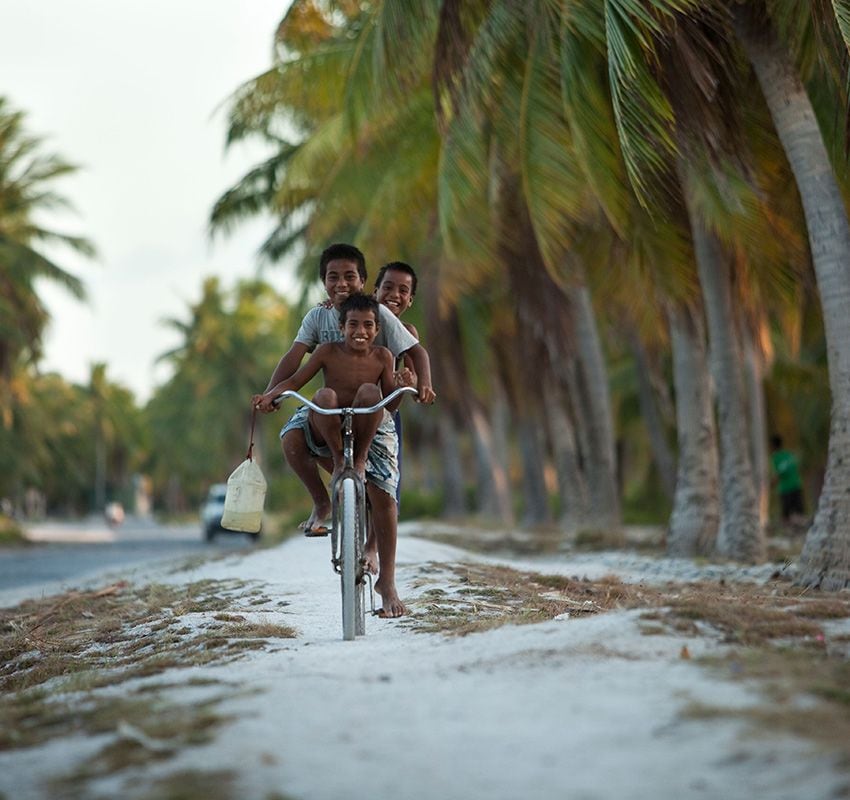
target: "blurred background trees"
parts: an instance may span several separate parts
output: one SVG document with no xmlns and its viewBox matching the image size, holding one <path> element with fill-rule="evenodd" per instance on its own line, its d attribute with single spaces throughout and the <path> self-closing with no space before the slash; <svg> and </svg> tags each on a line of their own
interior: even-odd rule
<svg viewBox="0 0 850 800">
<path fill-rule="evenodd" d="M 184 319 L 169 320 L 182 344 L 162 357 L 174 371 L 126 431 L 99 413 L 87 459 L 100 447 L 112 476 L 141 469 L 152 475 L 158 503 L 176 511 L 193 506 L 206 484 L 225 476 L 247 445 L 246 397 L 263 385 L 318 291 L 317 256 L 330 241 L 351 241 L 366 253 L 372 275 L 387 260 L 408 260 L 420 273 L 419 297 L 411 313 L 431 356 L 439 403 L 433 410 L 406 406 L 405 512 L 445 513 L 577 532 L 603 531 L 615 542 L 624 522 L 666 522 L 668 551 L 680 555 L 718 553 L 747 562 L 764 557 L 767 526 L 777 516 L 768 467 L 767 434 L 778 432 L 802 459 L 808 508 L 819 507 L 804 550 L 805 582 L 836 586 L 850 582 L 850 501 L 840 489 L 850 483 L 850 238 L 847 222 L 847 45 L 841 23 L 850 13 L 847 1 L 810 4 L 799 0 L 528 0 L 294 0 L 274 33 L 275 55 L 268 71 L 247 81 L 228 102 L 227 144 L 259 139 L 271 153 L 216 201 L 209 220 L 213 234 L 223 236 L 254 215 L 271 213 L 275 221 L 259 254 L 263 265 L 293 264 L 302 293 L 289 303 L 261 280 L 226 288 L 209 279 Z M 17 349 L 27 380 L 37 380 L 38 337 Z M 3 298 L 21 313 L 13 270 L 2 257 Z M 108 405 L 104 373 L 93 374 L 87 401 Z M 36 465 L 21 474 L 2 488 L 10 496 L 36 478 Z M 272 422 L 263 429 L 267 463 L 279 464 Z M 281 482 L 276 501 L 294 502 L 292 486 Z"/>
</svg>

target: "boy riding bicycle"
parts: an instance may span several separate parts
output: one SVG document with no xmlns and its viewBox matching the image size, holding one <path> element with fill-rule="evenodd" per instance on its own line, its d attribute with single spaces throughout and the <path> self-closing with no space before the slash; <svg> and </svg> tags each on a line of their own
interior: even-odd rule
<svg viewBox="0 0 850 800">
<path fill-rule="evenodd" d="M 347 297 L 339 308 L 340 326 L 344 339 L 340 342 L 328 342 L 319 346 L 306 363 L 287 379 L 279 382 L 263 394 L 253 396 L 253 403 L 260 411 L 274 411 L 273 401 L 284 391 L 301 389 L 320 369 L 323 373 L 325 386 L 316 393 L 313 401 L 322 408 L 367 407 L 374 405 L 395 388 L 392 353 L 388 349 L 373 345 L 380 328 L 378 303 L 371 297 L 357 293 Z M 394 574 L 397 532 L 396 490 L 398 485 L 397 440 L 391 414 L 401 398 L 385 410 L 354 418 L 354 467 L 365 479 L 377 541 L 371 540 L 364 555 L 366 569 L 373 573 L 381 571 L 374 589 L 382 596 L 381 617 L 400 617 L 406 610 L 397 593 Z M 287 423 L 282 434 L 297 430 L 303 433 L 307 449 L 312 457 L 331 461 L 335 478 L 343 467 L 341 423 L 339 416 L 323 416 L 302 407 Z M 326 489 L 322 483 L 324 505 L 331 505 Z"/>
</svg>

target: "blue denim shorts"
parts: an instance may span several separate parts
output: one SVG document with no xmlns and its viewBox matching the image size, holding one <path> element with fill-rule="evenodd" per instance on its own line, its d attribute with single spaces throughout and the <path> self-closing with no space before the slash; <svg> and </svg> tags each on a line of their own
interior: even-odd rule
<svg viewBox="0 0 850 800">
<path fill-rule="evenodd" d="M 398 440 L 392 415 L 384 410 L 382 419 L 368 452 L 366 466 L 366 480 L 395 498 L 399 487 Z M 305 406 L 300 406 L 281 430 L 280 437 L 292 430 L 303 430 L 308 450 L 313 456 L 331 458 L 331 453 L 326 444 L 319 445 L 315 441 L 309 423 L 309 409 Z"/>
</svg>

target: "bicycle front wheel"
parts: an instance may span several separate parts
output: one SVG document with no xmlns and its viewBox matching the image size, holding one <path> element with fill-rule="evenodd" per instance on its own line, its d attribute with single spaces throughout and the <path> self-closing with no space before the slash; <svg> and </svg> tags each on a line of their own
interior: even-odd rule
<svg viewBox="0 0 850 800">
<path fill-rule="evenodd" d="M 357 499 L 354 479 L 345 478 L 342 485 L 343 507 L 340 548 L 343 640 L 353 640 L 357 634 L 356 623 L 358 614 L 357 603 L 357 550 L 356 541 L 358 533 L 357 528 Z"/>
</svg>

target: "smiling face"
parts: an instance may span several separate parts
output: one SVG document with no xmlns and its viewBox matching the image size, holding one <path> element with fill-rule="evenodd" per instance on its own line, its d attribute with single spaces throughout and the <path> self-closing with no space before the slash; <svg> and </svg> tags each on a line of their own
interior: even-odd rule
<svg viewBox="0 0 850 800">
<path fill-rule="evenodd" d="M 376 298 L 379 303 L 387 306 L 397 318 L 413 304 L 413 277 L 408 273 L 398 270 L 388 269 L 376 290 Z"/>
<path fill-rule="evenodd" d="M 374 311 L 368 310 L 350 309 L 347 313 L 344 321 L 341 326 L 345 343 L 350 349 L 357 351 L 364 351 L 370 348 L 378 332 L 378 325 Z"/>
<path fill-rule="evenodd" d="M 364 282 L 358 271 L 356 262 L 345 259 L 334 259 L 327 264 L 324 285 L 329 298 L 337 308 L 352 294 L 363 290 Z"/>
</svg>

